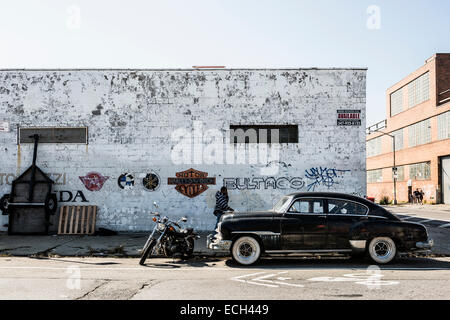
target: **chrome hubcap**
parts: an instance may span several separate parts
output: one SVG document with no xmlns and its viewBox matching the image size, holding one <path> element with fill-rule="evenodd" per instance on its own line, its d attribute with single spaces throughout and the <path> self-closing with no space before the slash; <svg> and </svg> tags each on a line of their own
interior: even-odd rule
<svg viewBox="0 0 450 320">
<path fill-rule="evenodd" d="M 379 241 L 375 243 L 374 247 L 374 251 L 377 256 L 381 258 L 382 258 L 386 257 L 390 255 L 392 251 L 392 248 L 390 244 L 384 241 Z"/>
<path fill-rule="evenodd" d="M 239 254 L 244 257 L 248 257 L 252 255 L 253 251 L 253 249 L 251 245 L 247 243 L 244 243 L 240 245 L 239 250 Z"/>
</svg>

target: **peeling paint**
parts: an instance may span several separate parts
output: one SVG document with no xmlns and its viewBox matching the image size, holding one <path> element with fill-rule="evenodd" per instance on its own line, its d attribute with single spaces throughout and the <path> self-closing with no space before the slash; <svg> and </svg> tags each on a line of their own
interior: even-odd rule
<svg viewBox="0 0 450 320">
<path fill-rule="evenodd" d="M 94 171 L 109 177 L 101 190 L 89 194 L 89 203 L 99 205 L 98 226 L 127 231 L 147 230 L 153 227 L 148 215 L 153 209 L 153 201 L 158 201 L 161 211 L 175 219 L 187 214 L 190 225 L 198 229 L 210 229 L 214 224 L 211 195 L 223 184 L 223 177 L 250 178 L 259 176 L 260 169 L 274 165 L 266 163 L 255 165 L 215 165 L 197 164 L 173 165 L 170 155 L 175 143 L 170 138 L 172 132 L 179 128 L 191 129 L 194 121 L 202 121 L 206 129 L 217 129 L 226 134 L 230 124 L 299 124 L 299 144 L 282 144 L 278 177 L 303 177 L 305 170 L 316 167 L 336 168 L 349 171 L 330 190 L 365 194 L 365 87 L 366 71 L 354 69 L 297 69 L 287 70 L 263 69 L 225 70 L 22 70 L 0 71 L 0 118 L 10 121 L 11 131 L 0 133 L 0 145 L 11 151 L 0 154 L 3 172 L 21 172 L 22 166 L 31 163 L 32 145 L 17 145 L 17 126 L 29 127 L 62 126 L 88 126 L 89 145 L 73 145 L 40 144 L 38 151 L 38 163 L 44 164 L 50 172 L 67 172 L 67 181 L 64 187 L 55 186 L 57 192 L 65 190 L 73 192 L 85 188 L 78 177 Z M 166 184 L 167 178 L 192 167 L 216 178 L 216 185 L 211 185 L 207 191 L 192 199 L 188 199 Z M 270 207 L 281 194 L 297 191 L 271 188 L 258 190 L 231 190 L 231 201 L 236 210 L 249 210 Z M 336 109 L 361 109 L 361 127 L 336 127 Z M 148 172 L 155 172 L 161 179 L 161 185 L 153 192 L 146 191 L 141 181 Z M 116 181 L 123 172 L 131 172 L 136 178 L 136 186 L 129 190 L 119 188 Z M 0 194 L 10 193 L 10 186 L 0 184 Z M 0 231 L 6 222 L 5 217 L 0 217 Z M 320 184 L 315 190 L 328 190 L 327 186 Z"/>
</svg>

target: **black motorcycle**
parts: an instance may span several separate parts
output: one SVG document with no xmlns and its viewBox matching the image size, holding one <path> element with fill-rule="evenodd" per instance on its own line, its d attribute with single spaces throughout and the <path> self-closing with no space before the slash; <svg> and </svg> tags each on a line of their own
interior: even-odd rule
<svg viewBox="0 0 450 320">
<path fill-rule="evenodd" d="M 194 248 L 194 240 L 200 238 L 198 234 L 194 233 L 193 228 L 181 228 L 179 223 L 188 221 L 186 217 L 181 218 L 178 222 L 169 220 L 169 218 L 165 216 L 161 217 L 158 212 L 151 212 L 154 216 L 152 220 L 156 223 L 154 228 L 142 250 L 142 255 L 139 264 L 144 265 L 146 258 L 150 255 L 162 255 L 168 257 L 174 257 L 184 259 L 188 259 L 192 257 Z M 157 203 L 154 203 L 154 207 L 158 208 Z"/>
</svg>

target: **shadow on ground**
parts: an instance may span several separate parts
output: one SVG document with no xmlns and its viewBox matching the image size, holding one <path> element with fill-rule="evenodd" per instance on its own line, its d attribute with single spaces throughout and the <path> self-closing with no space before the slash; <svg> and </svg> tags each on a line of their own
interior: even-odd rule
<svg viewBox="0 0 450 320">
<path fill-rule="evenodd" d="M 147 260 L 144 266 L 146 267 L 163 268 L 179 268 L 187 266 L 192 267 L 213 267 L 219 262 L 224 259 L 219 259 L 215 258 L 198 256 L 188 260 L 175 259 L 171 259 L 166 263 L 152 263 L 151 258 Z"/>
<path fill-rule="evenodd" d="M 283 269 L 290 269 L 294 268 L 299 269 L 333 269 L 366 268 L 374 264 L 369 259 L 363 258 L 350 258 L 346 257 L 332 258 L 326 257 L 316 258 L 290 257 L 288 258 L 284 257 L 282 258 L 262 258 L 257 264 L 250 266 L 243 266 L 238 264 L 231 259 L 226 260 L 225 264 L 230 268 L 243 269 L 271 269 L 276 268 Z M 400 269 L 405 270 L 415 270 L 420 269 L 425 271 L 430 270 L 450 269 L 450 261 L 437 260 L 436 258 L 424 257 L 405 257 L 396 259 L 394 262 L 386 265 L 377 265 L 382 270 L 396 270 Z"/>
</svg>

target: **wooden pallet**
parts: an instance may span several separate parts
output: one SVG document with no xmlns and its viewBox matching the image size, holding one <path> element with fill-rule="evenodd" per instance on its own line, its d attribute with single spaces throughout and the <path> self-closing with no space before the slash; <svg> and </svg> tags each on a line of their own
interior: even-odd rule
<svg viewBox="0 0 450 320">
<path fill-rule="evenodd" d="M 58 234 L 93 234 L 95 231 L 95 227 L 97 210 L 97 206 L 87 205 L 89 206 L 61 206 L 60 208 L 59 223 Z"/>
</svg>

